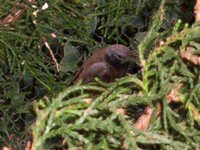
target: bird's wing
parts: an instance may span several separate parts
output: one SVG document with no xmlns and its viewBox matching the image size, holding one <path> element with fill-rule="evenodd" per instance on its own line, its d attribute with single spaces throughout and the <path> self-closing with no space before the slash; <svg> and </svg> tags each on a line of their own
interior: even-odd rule
<svg viewBox="0 0 200 150">
<path fill-rule="evenodd" d="M 103 62 L 97 62 L 86 68 L 83 68 L 81 72 L 79 73 L 78 77 L 77 77 L 75 82 L 81 79 L 82 79 L 84 83 L 88 83 L 94 80 L 95 77 L 97 77 L 102 80 L 105 80 L 104 77 L 105 79 L 110 72 L 109 71 L 109 67 L 107 63 Z"/>
<path fill-rule="evenodd" d="M 88 71 L 88 68 L 96 68 L 94 67 L 99 65 L 97 64 L 104 60 L 105 53 L 107 52 L 106 49 L 107 48 L 101 48 L 103 49 L 99 49 L 91 56 L 89 56 L 91 57 L 87 59 L 89 60 L 85 60 L 87 61 L 83 63 L 81 67 L 77 72 L 75 75 L 72 80 L 72 83 L 76 83 L 79 79 L 81 75 L 82 77 L 83 72 L 87 72 Z M 98 67 L 96 67 L 98 68 L 100 67 Z M 87 71 L 85 71 L 86 69 Z M 92 64 L 94 65 L 91 65 Z"/>
</svg>

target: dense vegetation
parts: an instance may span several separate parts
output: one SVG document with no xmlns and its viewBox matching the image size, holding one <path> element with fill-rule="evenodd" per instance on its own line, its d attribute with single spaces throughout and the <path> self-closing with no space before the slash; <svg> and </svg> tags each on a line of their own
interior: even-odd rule
<svg viewBox="0 0 200 150">
<path fill-rule="evenodd" d="M 199 24 L 194 22 L 193 9 L 196 1 L 178 0 L 115 0 L 111 1 L 105 0 L 50 0 L 46 1 L 22 0 L 2 1 L 0 7 L 0 94 L 0 147 L 11 147 L 15 149 L 23 149 L 31 145 L 33 149 L 54 149 L 58 148 L 73 149 L 177 149 L 200 149 L 200 134 L 199 130 L 200 120 L 200 73 L 199 68 L 200 62 L 198 56 L 200 51 L 199 34 L 200 29 Z M 119 43 L 128 46 L 139 54 L 139 58 L 136 62 L 141 64 L 142 69 L 135 74 L 131 74 L 112 83 L 104 83 L 96 79 L 95 83 L 84 85 L 80 83 L 76 85 L 70 85 L 75 72 L 86 59 L 98 48 L 112 43 Z M 151 119 L 144 131 L 135 126 L 140 116 L 145 114 L 146 107 L 152 109 Z M 96 91 L 96 96 L 88 94 L 92 90 Z M 9 14 L 13 19 L 9 19 Z M 14 16 L 18 13 L 18 17 Z"/>
</svg>

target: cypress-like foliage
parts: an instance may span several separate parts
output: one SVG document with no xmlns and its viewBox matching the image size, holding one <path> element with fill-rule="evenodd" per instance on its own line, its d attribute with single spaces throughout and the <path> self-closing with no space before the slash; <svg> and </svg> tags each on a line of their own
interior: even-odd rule
<svg viewBox="0 0 200 150">
<path fill-rule="evenodd" d="M 194 1 L 188 2 L 184 0 L 177 1 L 167 0 L 126 0 L 102 1 L 94 0 L 83 0 L 33 1 L 16 1 L 2 1 L 0 7 L 0 83 L 0 146 L 18 149 L 31 148 L 35 150 L 40 149 L 57 149 L 61 148 L 70 149 L 200 149 L 200 134 L 199 130 L 200 118 L 199 62 L 198 62 L 200 30 L 199 23 L 194 23 L 193 16 Z M 83 86 L 81 82 L 76 85 L 70 85 L 73 75 L 80 65 L 97 48 L 114 43 L 120 43 L 128 46 L 139 53 L 139 59 L 136 63 L 141 63 L 142 69 L 138 74 L 126 76 L 112 83 L 104 83 L 96 78 L 96 82 Z M 144 107 L 149 107 L 153 111 L 148 127 L 144 130 L 139 130 L 134 126 L 141 114 L 145 114 Z M 91 95 L 91 90 L 95 92 L 95 95 Z"/>
</svg>

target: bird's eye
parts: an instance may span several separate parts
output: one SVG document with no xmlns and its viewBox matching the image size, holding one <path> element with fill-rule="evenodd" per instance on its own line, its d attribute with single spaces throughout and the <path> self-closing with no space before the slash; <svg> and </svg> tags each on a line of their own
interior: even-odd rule
<svg viewBox="0 0 200 150">
<path fill-rule="evenodd" d="M 118 58 L 121 59 L 122 59 L 122 56 L 121 55 L 117 55 Z"/>
<path fill-rule="evenodd" d="M 128 63 L 124 62 L 124 57 L 121 55 L 117 53 L 113 52 L 111 54 L 110 52 L 107 56 L 106 54 L 106 58 L 105 58 L 107 62 L 116 67 L 123 66 L 121 65 L 125 65 Z"/>
<path fill-rule="evenodd" d="M 114 53 L 112 56 L 114 58 L 118 60 L 121 60 L 122 58 L 122 56 Z"/>
</svg>

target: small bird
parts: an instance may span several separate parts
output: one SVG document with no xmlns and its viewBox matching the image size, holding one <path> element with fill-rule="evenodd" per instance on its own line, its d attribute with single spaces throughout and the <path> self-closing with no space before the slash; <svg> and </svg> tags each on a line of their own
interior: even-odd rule
<svg viewBox="0 0 200 150">
<path fill-rule="evenodd" d="M 95 76 L 96 77 L 105 82 L 111 82 L 115 81 L 116 78 L 119 78 L 125 76 L 128 71 L 131 59 L 133 59 L 132 54 L 129 48 L 123 45 L 119 44 L 114 44 L 105 48 L 99 49 L 90 57 L 86 61 L 81 67 L 79 71 L 75 75 L 73 83 L 77 83 L 80 79 L 84 82 L 82 83 L 88 83 L 94 81 Z"/>
</svg>

